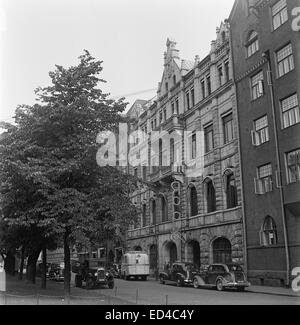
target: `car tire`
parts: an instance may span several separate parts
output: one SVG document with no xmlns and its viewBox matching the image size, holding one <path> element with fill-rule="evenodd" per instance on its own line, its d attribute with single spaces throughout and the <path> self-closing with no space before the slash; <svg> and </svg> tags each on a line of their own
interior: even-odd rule
<svg viewBox="0 0 300 325">
<path fill-rule="evenodd" d="M 75 287 L 80 288 L 82 287 L 82 277 L 80 275 L 76 275 L 75 278 Z"/>
<path fill-rule="evenodd" d="M 217 291 L 222 292 L 220 291 L 224 291 L 224 288 L 222 280 L 217 280 L 216 285 L 216 287 Z"/>
<path fill-rule="evenodd" d="M 240 287 L 236 289 L 238 290 L 236 291 L 240 292 L 244 292 L 245 291 L 245 287 Z"/>
<path fill-rule="evenodd" d="M 200 285 L 198 279 L 196 278 L 194 278 L 193 283 L 194 288 L 197 289 L 198 289 Z"/>
<path fill-rule="evenodd" d="M 114 281 L 109 281 L 108 283 L 108 287 L 109 289 L 113 289 L 114 287 Z"/>
<path fill-rule="evenodd" d="M 182 287 L 183 286 L 183 282 L 181 278 L 178 278 L 176 282 L 177 286 L 178 287 Z"/>
<path fill-rule="evenodd" d="M 163 276 L 160 276 L 159 281 L 160 279 L 160 284 L 165 284 L 165 280 L 164 280 Z"/>
</svg>

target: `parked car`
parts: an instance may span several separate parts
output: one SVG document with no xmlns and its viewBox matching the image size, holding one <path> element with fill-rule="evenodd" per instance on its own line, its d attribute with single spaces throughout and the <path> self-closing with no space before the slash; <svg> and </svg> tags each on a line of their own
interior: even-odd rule
<svg viewBox="0 0 300 325">
<path fill-rule="evenodd" d="M 106 286 L 111 289 L 115 288 L 114 287 L 114 278 L 112 273 L 104 267 L 86 267 L 86 264 L 81 264 L 79 268 L 77 264 L 76 267 L 72 270 L 75 274 L 76 272 L 75 279 L 75 286 L 80 288 L 84 285 L 87 289 L 91 289 L 96 288 L 102 286 Z"/>
<path fill-rule="evenodd" d="M 51 263 L 50 266 L 48 276 L 50 280 L 59 281 L 64 281 L 64 263 L 62 262 L 60 263 Z"/>
<path fill-rule="evenodd" d="M 232 289 L 233 288 L 239 291 L 244 291 L 246 287 L 250 287 L 250 283 L 247 280 L 244 272 L 241 266 L 233 263 L 227 264 L 213 264 L 199 274 L 194 277 L 193 284 L 195 288 L 201 287 L 215 287 L 218 291 L 222 291 L 228 288 Z"/>
<path fill-rule="evenodd" d="M 159 274 L 159 279 L 161 284 L 165 284 L 167 282 L 173 282 L 177 284 L 177 286 L 192 285 L 194 281 L 195 276 L 199 274 L 199 272 L 192 263 L 176 262 L 170 266 L 166 266 L 165 270 Z"/>
</svg>

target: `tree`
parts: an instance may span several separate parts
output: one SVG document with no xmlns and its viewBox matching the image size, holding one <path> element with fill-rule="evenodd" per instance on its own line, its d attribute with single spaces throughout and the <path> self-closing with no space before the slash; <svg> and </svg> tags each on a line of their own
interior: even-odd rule
<svg viewBox="0 0 300 325">
<path fill-rule="evenodd" d="M 105 81 L 99 78 L 102 68 L 102 62 L 95 59 L 86 51 L 79 59 L 79 64 L 66 69 L 61 66 L 56 66 L 56 70 L 49 74 L 52 81 L 51 86 L 36 89 L 37 102 L 34 106 L 22 105 L 17 108 L 15 118 L 15 126 L 6 125 L 7 135 L 0 148 L 0 172 L 4 182 L 2 189 L 3 198 L 2 203 L 4 214 L 10 226 L 23 226 L 27 229 L 34 229 L 42 235 L 42 240 L 36 248 L 40 251 L 51 238 L 60 237 L 64 245 L 65 267 L 65 294 L 70 295 L 70 245 L 74 244 L 78 238 L 94 238 L 96 232 L 102 229 L 109 229 L 113 232 L 120 228 L 125 229 L 136 216 L 136 211 L 129 198 L 128 188 L 135 185 L 134 179 L 113 167 L 99 167 L 96 162 L 97 144 L 96 139 L 99 132 L 116 129 L 119 122 L 123 121 L 120 113 L 124 111 L 126 104 L 123 99 L 116 101 L 108 99 L 108 94 L 104 94 L 98 85 Z"/>
</svg>

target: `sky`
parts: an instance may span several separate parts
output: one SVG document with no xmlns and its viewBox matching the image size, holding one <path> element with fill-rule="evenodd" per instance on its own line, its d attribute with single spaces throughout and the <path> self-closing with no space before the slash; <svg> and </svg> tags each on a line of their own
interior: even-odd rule
<svg viewBox="0 0 300 325">
<path fill-rule="evenodd" d="M 78 64 L 78 58 L 86 48 L 97 59 L 103 61 L 103 71 L 101 77 L 108 82 L 100 88 L 115 98 L 125 96 L 130 105 L 137 99 L 150 99 L 156 95 L 156 90 L 163 73 L 163 54 L 166 50 L 166 42 L 168 37 L 175 40 L 182 59 L 194 60 L 196 54 L 202 59 L 209 53 L 211 41 L 216 38 L 216 28 L 229 16 L 234 0 L 0 0 L 0 121 L 12 122 L 15 109 L 20 104 L 32 105 L 35 101 L 34 90 L 39 86 L 48 86 L 50 82 L 49 71 L 53 71 L 56 64 L 66 67 Z"/>
</svg>

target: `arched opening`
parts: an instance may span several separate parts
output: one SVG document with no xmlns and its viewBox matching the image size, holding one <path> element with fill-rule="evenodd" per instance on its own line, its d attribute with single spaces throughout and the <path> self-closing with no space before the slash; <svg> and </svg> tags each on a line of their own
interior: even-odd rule
<svg viewBox="0 0 300 325">
<path fill-rule="evenodd" d="M 194 240 L 187 242 L 187 261 L 192 263 L 196 266 L 195 267 L 199 269 L 201 264 L 200 259 L 200 245 L 198 241 Z"/>
<path fill-rule="evenodd" d="M 213 263 L 231 263 L 232 261 L 232 248 L 231 244 L 229 240 L 223 237 L 219 237 L 221 238 L 218 238 L 214 241 L 212 246 L 213 250 Z"/>
<path fill-rule="evenodd" d="M 216 210 L 216 197 L 215 188 L 212 180 L 210 178 L 206 183 L 206 193 L 207 207 L 207 211 L 208 213 L 215 212 Z"/>
<path fill-rule="evenodd" d="M 142 248 L 139 246 L 135 246 L 134 249 L 134 251 L 142 251 Z"/>
<path fill-rule="evenodd" d="M 273 218 L 269 216 L 267 216 L 264 221 L 260 234 L 260 241 L 262 246 L 269 246 L 276 245 L 277 243 L 277 229 L 276 224 Z"/>
<path fill-rule="evenodd" d="M 157 247 L 156 245 L 152 245 L 151 247 L 150 245 L 150 249 L 149 260 L 150 268 L 153 272 L 154 271 L 157 269 L 158 262 L 157 264 L 157 255 L 158 257 L 157 251 Z"/>
<path fill-rule="evenodd" d="M 161 212 L 161 218 L 162 222 L 164 222 L 168 221 L 167 205 L 165 197 L 162 194 L 160 198 Z"/>
<path fill-rule="evenodd" d="M 147 225 L 147 208 L 146 204 L 143 204 L 142 209 L 142 227 L 146 227 Z"/>
<path fill-rule="evenodd" d="M 190 189 L 190 215 L 193 217 L 198 215 L 198 202 L 197 191 L 195 187 L 196 186 L 191 186 Z"/>
<path fill-rule="evenodd" d="M 238 203 L 237 193 L 237 189 L 235 177 L 233 173 L 234 172 L 225 172 L 225 185 L 226 197 L 227 209 L 231 209 L 232 208 L 237 207 Z"/>
<path fill-rule="evenodd" d="M 168 242 L 165 246 L 165 263 L 166 263 L 170 262 L 171 264 L 177 261 L 177 248 L 175 243 L 173 242 Z"/>
<path fill-rule="evenodd" d="M 151 205 L 151 210 L 152 224 L 155 225 L 156 223 L 156 201 L 154 200 L 152 200 Z"/>
</svg>

